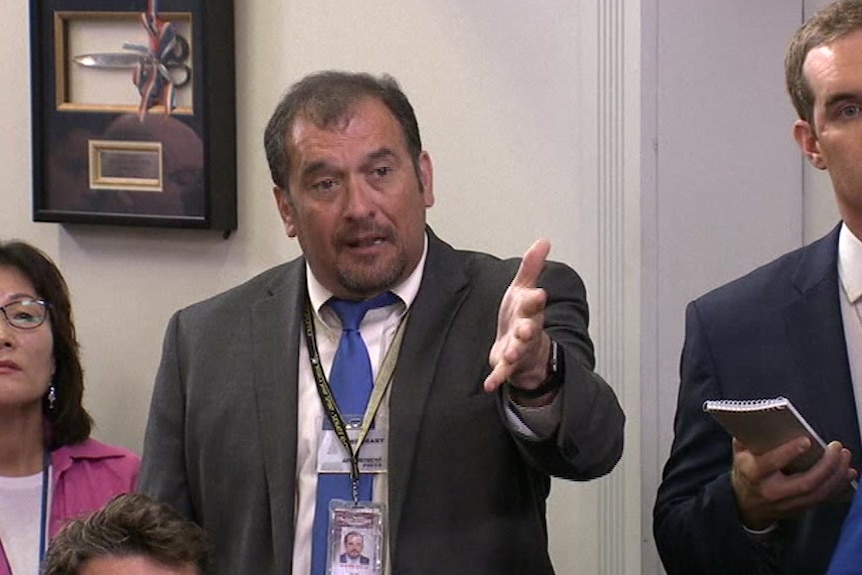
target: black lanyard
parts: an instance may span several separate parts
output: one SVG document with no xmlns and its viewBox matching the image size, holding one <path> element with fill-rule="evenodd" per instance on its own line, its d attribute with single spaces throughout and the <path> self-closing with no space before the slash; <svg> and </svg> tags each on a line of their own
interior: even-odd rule
<svg viewBox="0 0 862 575">
<path fill-rule="evenodd" d="M 316 342 L 316 335 L 312 313 L 311 303 L 307 299 L 303 314 L 304 330 L 311 365 L 317 389 L 325 412 L 339 441 L 350 456 L 352 493 L 354 503 L 358 503 L 359 495 L 359 479 L 360 475 L 358 454 L 382 401 L 383 396 L 391 380 L 393 369 L 381 369 L 374 384 L 374 391 L 366 409 L 355 450 L 350 443 L 346 425 L 335 400 L 325 375 Z M 390 364 L 389 354 L 397 351 L 400 346 L 400 341 L 407 313 L 400 320 L 398 331 L 384 359 L 384 367 Z"/>
</svg>

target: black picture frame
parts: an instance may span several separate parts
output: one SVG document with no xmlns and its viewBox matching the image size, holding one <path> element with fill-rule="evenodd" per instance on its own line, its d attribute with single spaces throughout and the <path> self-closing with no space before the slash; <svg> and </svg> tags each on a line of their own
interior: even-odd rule
<svg viewBox="0 0 862 575">
<path fill-rule="evenodd" d="M 236 230 L 236 134 L 233 1 L 225 0 L 30 0 L 33 157 L 33 221 L 209 229 Z M 168 70 L 163 66 L 173 61 L 140 58 L 139 70 L 89 67 L 76 62 L 78 46 L 99 46 L 94 54 L 136 52 L 127 43 L 151 49 L 169 34 L 148 32 L 146 15 L 171 23 L 169 28 L 181 38 L 169 45 L 177 56 Z M 148 72 L 158 74 L 158 69 L 169 71 L 171 78 L 145 100 Z M 176 99 L 176 106 L 166 106 L 170 90 Z M 185 54 L 178 54 L 182 39 L 186 45 Z M 184 70 L 190 82 L 182 86 Z"/>
</svg>

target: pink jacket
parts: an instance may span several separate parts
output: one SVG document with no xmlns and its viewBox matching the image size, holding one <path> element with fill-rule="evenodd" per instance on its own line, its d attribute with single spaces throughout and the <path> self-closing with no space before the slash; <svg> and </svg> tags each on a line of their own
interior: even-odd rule
<svg viewBox="0 0 862 575">
<path fill-rule="evenodd" d="M 109 500 L 116 495 L 133 491 L 136 483 L 141 459 L 132 452 L 120 447 L 106 445 L 91 438 L 81 443 L 61 447 L 51 452 L 52 478 L 52 496 L 49 526 L 49 537 L 53 538 L 66 522 L 100 508 Z M 9 575 L 11 571 L 0 543 L 0 575 Z"/>
</svg>

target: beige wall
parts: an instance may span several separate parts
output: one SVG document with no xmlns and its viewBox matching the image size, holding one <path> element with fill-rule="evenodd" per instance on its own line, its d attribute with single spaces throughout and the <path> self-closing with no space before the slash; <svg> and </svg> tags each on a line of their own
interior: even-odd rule
<svg viewBox="0 0 862 575">
<path fill-rule="evenodd" d="M 538 235 L 552 239 L 552 256 L 579 269 L 589 288 L 599 367 L 619 392 L 628 416 L 624 462 L 607 478 L 582 485 L 555 481 L 549 507 L 551 549 L 558 573 L 616 575 L 660 572 L 650 530 L 652 502 L 670 440 L 684 304 L 698 294 L 815 235 L 835 221 L 828 183 L 805 172 L 788 132 L 793 115 L 783 91 L 780 67 L 784 44 L 804 11 L 827 0 L 703 3 L 680 0 L 544 1 L 381 0 L 366 2 L 274 0 L 236 0 L 239 230 L 226 242 L 215 232 L 37 224 L 31 221 L 29 50 L 27 2 L 0 2 L 4 87 L 0 100 L 0 238 L 22 237 L 54 256 L 71 284 L 87 374 L 87 404 L 98 423 L 98 437 L 139 450 L 165 323 L 174 309 L 218 292 L 298 253 L 295 243 L 284 236 L 273 204 L 260 137 L 269 113 L 285 87 L 306 73 L 323 67 L 393 73 L 413 101 L 434 166 L 437 204 L 428 215 L 437 232 L 456 245 L 516 256 Z"/>
<path fill-rule="evenodd" d="M 425 146 L 434 159 L 436 204 L 428 216 L 437 233 L 456 245 L 490 251 L 503 256 L 519 255 L 538 235 L 551 238 L 553 258 L 570 263 L 583 274 L 593 300 L 599 299 L 599 237 L 609 225 L 600 219 L 597 134 L 605 128 L 595 125 L 600 71 L 595 45 L 603 35 L 621 43 L 629 26 L 637 48 L 637 20 L 614 18 L 612 30 L 599 31 L 597 21 L 609 22 L 591 3 L 502 0 L 492 3 L 419 0 L 384 0 L 373 2 L 235 0 L 238 149 L 239 230 L 226 242 L 215 232 L 47 224 L 31 222 L 29 47 L 27 2 L 18 0 L 0 3 L 5 85 L 0 101 L 0 166 L 0 239 L 21 238 L 38 245 L 56 259 L 70 284 L 87 375 L 86 402 L 98 425 L 97 437 L 139 450 L 165 323 L 176 308 L 216 293 L 298 253 L 297 245 L 285 237 L 274 207 L 261 141 L 268 114 L 285 88 L 306 73 L 323 67 L 391 73 L 398 78 L 417 110 Z M 620 566 L 640 552 L 638 462 L 631 460 L 626 474 L 624 503 L 622 483 L 554 484 L 551 523 L 552 547 L 559 573 L 595 573 L 600 571 L 600 537 L 604 554 L 618 564 L 614 572 L 638 573 L 639 565 Z M 602 102 L 605 110 L 629 106 L 634 137 L 628 139 L 624 154 L 637 153 L 637 99 L 637 68 L 634 64 L 612 70 L 628 76 L 626 101 Z M 636 161 L 620 162 L 602 172 L 620 193 L 621 171 L 637 172 Z M 618 511 L 604 530 L 596 527 L 604 515 L 599 501 L 611 497 Z M 629 431 L 637 436 L 637 394 L 628 397 Z M 608 45 L 604 65 L 619 66 L 625 56 Z M 626 134 L 617 122 L 607 140 L 616 145 Z M 622 214 L 621 198 L 606 197 L 613 213 Z M 614 222 L 615 238 L 604 243 L 617 248 L 622 229 Z M 636 6 L 638 1 L 612 1 L 605 6 Z M 636 274 L 637 261 L 615 264 Z M 637 296 L 637 283 L 631 283 L 625 297 Z M 601 314 L 595 314 L 593 328 L 601 331 Z M 628 441 L 630 452 L 637 458 L 637 441 Z M 625 214 L 636 225 L 636 208 Z M 618 535 L 627 527 L 636 529 L 624 538 Z"/>
<path fill-rule="evenodd" d="M 592 247 L 574 242 L 578 221 L 590 219 L 582 210 L 575 157 L 578 86 L 574 9 L 520 9 L 517 2 L 500 3 L 494 9 L 456 6 L 446 9 L 424 0 L 380 2 L 373 10 L 366 4 L 334 2 L 273 2 L 255 0 L 236 3 L 236 24 L 239 230 L 225 242 L 216 232 L 32 223 L 31 210 L 29 65 L 26 58 L 6 58 L 10 81 L 0 106 L 3 199 L 0 215 L 0 238 L 18 237 L 34 242 L 56 258 L 71 286 L 88 375 L 87 401 L 96 416 L 102 436 L 139 449 L 146 403 L 160 351 L 163 328 L 172 310 L 231 286 L 298 253 L 298 244 L 284 236 L 273 202 L 262 145 L 262 130 L 276 101 L 291 83 L 312 70 L 331 68 L 388 72 L 397 77 L 416 107 L 425 145 L 434 159 L 437 202 L 428 217 L 441 236 L 458 245 L 484 249 L 504 255 L 519 255 L 537 235 L 549 235 L 554 243 L 553 257 L 575 264 L 589 278 Z M 25 3 L 9 2 L 1 7 L 6 54 L 28 54 L 28 15 Z"/>
</svg>

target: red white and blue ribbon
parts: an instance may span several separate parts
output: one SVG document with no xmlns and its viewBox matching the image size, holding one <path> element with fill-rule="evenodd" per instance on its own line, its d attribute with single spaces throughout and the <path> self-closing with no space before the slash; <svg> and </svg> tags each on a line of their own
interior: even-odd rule
<svg viewBox="0 0 862 575">
<path fill-rule="evenodd" d="M 138 111 L 141 121 L 150 108 L 160 104 L 164 106 L 165 114 L 170 114 L 176 106 L 174 87 L 168 66 L 171 61 L 176 61 L 176 55 L 180 50 L 178 37 L 171 23 L 159 18 L 157 11 L 157 0 L 148 0 L 148 11 L 139 15 L 140 19 L 149 37 L 148 47 L 132 44 L 124 44 L 123 48 L 140 52 L 145 56 L 135 68 L 133 79 L 141 97 Z"/>
</svg>

